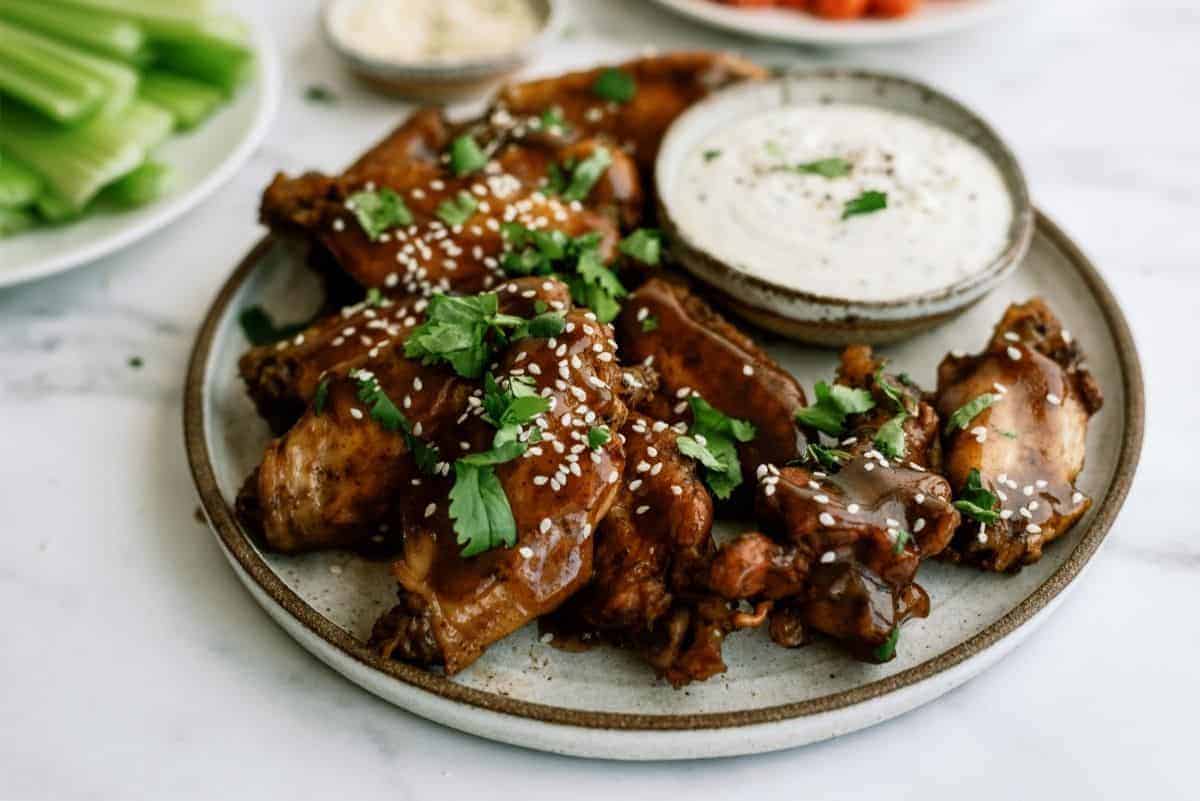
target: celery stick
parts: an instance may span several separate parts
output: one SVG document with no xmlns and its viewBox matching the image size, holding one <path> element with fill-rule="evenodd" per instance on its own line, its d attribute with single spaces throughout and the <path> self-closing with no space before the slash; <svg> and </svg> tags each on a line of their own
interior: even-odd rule
<svg viewBox="0 0 1200 801">
<path fill-rule="evenodd" d="M 34 172 L 13 160 L 5 154 L 0 154 L 0 209 L 26 206 L 33 203 L 41 191 L 42 181 Z"/>
<path fill-rule="evenodd" d="M 25 43 L 10 39 L 0 31 L 0 89 L 59 122 L 73 123 L 94 112 L 107 97 L 107 89 L 104 83 L 91 76 L 83 75 L 52 59 L 48 59 L 38 50 L 28 47 Z"/>
<path fill-rule="evenodd" d="M 135 100 L 124 112 L 111 118 L 96 119 L 71 129 L 63 129 L 23 109 L 9 108 L 4 125 L 0 125 L 0 146 L 41 174 L 67 205 L 79 210 L 104 186 L 138 167 L 145 158 L 147 151 L 165 139 L 172 127 L 173 119 L 169 113 L 145 101 Z"/>
<path fill-rule="evenodd" d="M 219 5 L 210 0 L 125 0 L 40 0 L 47 5 L 62 5 L 79 7 L 95 11 L 101 11 L 128 17 L 141 21 L 157 21 L 164 22 L 193 19 L 215 13 Z"/>
<path fill-rule="evenodd" d="M 128 60 L 135 60 L 145 51 L 146 36 L 140 27 L 133 21 L 112 16 L 101 11 L 66 7 L 48 6 L 41 0 L 0 0 L 0 17 L 45 34 L 109 55 Z"/>
<path fill-rule="evenodd" d="M 155 43 L 154 50 L 161 64 L 168 69 L 213 85 L 231 95 L 249 76 L 253 60 L 253 52 L 241 46 L 215 41 L 173 41 Z"/>
<path fill-rule="evenodd" d="M 31 54 L 36 53 L 46 60 L 46 65 L 54 65 L 58 68 L 99 81 L 107 90 L 107 97 L 98 113 L 109 114 L 118 112 L 127 105 L 135 92 L 139 78 L 138 73 L 128 65 L 90 53 L 81 49 L 0 21 L 0 41 L 6 41 L 16 48 L 27 48 Z"/>
<path fill-rule="evenodd" d="M 212 86 L 193 79 L 159 70 L 151 70 L 144 74 L 139 91 L 140 96 L 170 111 L 175 118 L 177 130 L 189 129 L 204 121 L 223 100 L 223 94 Z"/>
<path fill-rule="evenodd" d="M 146 162 L 104 189 L 100 197 L 122 207 L 130 208 L 143 205 L 159 198 L 169 189 L 173 176 L 168 166 L 157 162 Z"/>
<path fill-rule="evenodd" d="M 30 210 L 24 209 L 0 207 L 0 238 L 22 232 L 36 225 L 36 219 Z"/>
<path fill-rule="evenodd" d="M 51 190 L 47 190 L 38 197 L 36 204 L 38 214 L 43 221 L 53 224 L 63 223 L 79 218 L 83 213 L 83 209 L 74 205 Z"/>
</svg>

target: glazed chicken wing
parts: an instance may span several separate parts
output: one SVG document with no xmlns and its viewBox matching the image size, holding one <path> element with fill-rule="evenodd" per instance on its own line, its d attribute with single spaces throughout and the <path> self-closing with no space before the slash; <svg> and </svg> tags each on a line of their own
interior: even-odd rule
<svg viewBox="0 0 1200 801">
<path fill-rule="evenodd" d="M 996 571 L 1014 571 L 1041 558 L 1043 546 L 1061 536 L 1087 511 L 1091 501 L 1073 485 L 1084 463 L 1088 420 L 1102 407 L 1102 394 L 1090 373 L 1082 366 L 1083 354 L 1042 300 L 1036 299 L 1009 307 L 985 350 L 976 356 L 947 356 L 939 367 L 937 406 L 944 419 L 985 395 L 993 402 L 959 427 L 947 428 L 944 441 L 946 477 L 960 494 L 976 469 L 983 487 L 999 501 L 995 521 L 965 520 L 946 552 L 944 558 Z"/>
<path fill-rule="evenodd" d="M 620 428 L 627 412 L 617 390 L 622 379 L 609 326 L 598 323 L 591 312 L 571 311 L 562 335 L 550 340 L 528 339 L 516 343 L 501 361 L 501 375 L 533 378 L 540 394 L 551 401 L 551 409 L 536 420 L 542 439 L 523 456 L 498 466 L 495 472 L 512 508 L 518 534 L 515 547 L 495 549 L 464 559 L 445 503 L 431 500 L 418 515 L 408 514 L 404 521 L 404 556 L 392 569 L 400 584 L 400 604 L 377 622 L 371 642 L 383 655 L 425 663 L 441 663 L 451 675 L 471 664 L 488 646 L 539 616 L 552 612 L 590 579 L 592 570 L 593 531 L 608 512 L 619 489 L 624 460 L 621 444 L 615 436 L 596 448 L 589 447 L 588 436 L 591 427 Z M 468 431 L 480 418 L 473 413 L 459 432 Z M 460 454 L 479 449 L 468 437 Z"/>
<path fill-rule="evenodd" d="M 866 347 L 851 347 L 844 354 L 838 383 L 870 391 L 876 405 L 867 412 L 851 416 L 847 423 L 853 434 L 841 444 L 849 449 L 836 469 L 822 466 L 760 467 L 756 515 L 767 534 L 747 533 L 725 547 L 713 562 L 708 584 L 727 599 L 773 600 L 778 604 L 771 621 L 771 636 L 782 645 L 795 646 L 806 640 L 808 629 L 835 638 L 859 658 L 883 662 L 893 655 L 897 630 L 906 618 L 928 613 L 928 599 L 914 580 L 919 562 L 942 551 L 960 522 L 947 481 L 928 469 L 938 427 L 937 414 L 921 400 L 918 389 L 880 371 L 882 366 Z M 883 425 L 900 414 L 904 404 L 905 458 L 885 457 L 874 441 Z"/>
<path fill-rule="evenodd" d="M 687 397 L 695 393 L 726 415 L 749 421 L 756 427 L 757 435 L 752 441 L 738 444 L 743 470 L 752 474 L 761 464 L 783 464 L 802 457 L 808 440 L 795 422 L 795 412 L 805 406 L 805 394 L 795 379 L 750 339 L 681 283 L 656 278 L 645 283 L 629 297 L 616 324 L 624 358 L 629 362 L 650 365 L 660 375 L 660 394 L 645 407 L 649 416 L 674 421 L 688 418 Z M 654 326 L 644 325 L 646 320 L 654 320 Z"/>
</svg>

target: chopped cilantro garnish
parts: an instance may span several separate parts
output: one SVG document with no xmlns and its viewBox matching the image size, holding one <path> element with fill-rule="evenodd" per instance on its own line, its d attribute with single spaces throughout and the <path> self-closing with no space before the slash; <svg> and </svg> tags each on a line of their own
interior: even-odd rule
<svg viewBox="0 0 1200 801">
<path fill-rule="evenodd" d="M 587 442 L 588 446 L 591 450 L 597 450 L 610 441 L 611 437 L 611 432 L 606 427 L 596 427 L 594 426 L 589 429 Z"/>
<path fill-rule="evenodd" d="M 983 393 L 960 407 L 950 416 L 947 426 L 947 432 L 952 432 L 957 429 L 965 430 L 972 420 L 982 412 L 1000 400 L 1000 396 L 992 393 Z"/>
<path fill-rule="evenodd" d="M 660 321 L 658 317 L 654 315 L 648 315 L 641 320 L 641 330 L 646 333 L 649 333 L 657 330 L 660 325 Z"/>
<path fill-rule="evenodd" d="M 366 305 L 373 308 L 377 308 L 383 305 L 384 297 L 381 290 L 376 287 L 372 287 L 367 290 L 365 301 Z"/>
<path fill-rule="evenodd" d="M 781 145 L 777 142 L 773 140 L 768 140 L 765 144 L 765 148 L 768 154 L 773 157 L 782 159 L 784 157 L 785 153 Z"/>
<path fill-rule="evenodd" d="M 603 264 L 599 251 L 600 235 L 591 234 L 573 238 L 557 230 L 546 231 L 529 229 L 516 223 L 507 223 L 502 226 L 502 233 L 512 249 L 505 254 L 501 263 L 508 274 L 521 275 L 559 275 L 569 286 L 573 300 L 580 305 L 591 308 L 600 322 L 610 322 L 620 311 L 619 299 L 629 294 L 614 272 Z"/>
<path fill-rule="evenodd" d="M 843 177 L 850 173 L 852 166 L 850 162 L 840 158 L 827 158 L 819 160 L 787 166 L 781 169 L 799 173 L 819 175 L 828 179 Z"/>
<path fill-rule="evenodd" d="M 464 176 L 482 169 L 487 164 L 487 156 L 470 134 L 463 134 L 452 141 L 449 151 L 449 162 L 451 170 L 456 176 Z"/>
<path fill-rule="evenodd" d="M 566 201 L 584 201 L 612 163 L 612 156 L 608 149 L 601 146 L 594 149 L 591 155 L 573 164 L 563 165 L 569 173 L 568 179 L 560 167 L 557 176 L 552 173 L 550 183 L 551 191 L 561 195 Z"/>
<path fill-rule="evenodd" d="M 413 221 L 413 216 L 401 197 L 391 189 L 385 187 L 374 191 L 362 191 L 352 194 L 347 200 L 347 206 L 352 209 L 359 224 L 371 241 L 376 241 L 383 233 L 397 226 L 410 225 Z"/>
<path fill-rule="evenodd" d="M 626 71 L 618 68 L 609 68 L 602 71 L 595 80 L 592 87 L 593 93 L 604 100 L 620 103 L 626 103 L 630 101 L 636 96 L 637 88 L 636 82 L 632 75 Z"/>
<path fill-rule="evenodd" d="M 566 134 L 570 132 L 571 128 L 565 119 L 561 108 L 557 106 L 553 106 L 544 110 L 534 125 L 535 130 L 546 131 L 555 134 Z"/>
<path fill-rule="evenodd" d="M 139 369 L 145 364 L 142 358 L 138 356 L 133 356 L 128 359 L 128 366 L 134 369 Z"/>
<path fill-rule="evenodd" d="M 306 322 L 277 326 L 266 312 L 258 305 L 245 308 L 239 315 L 239 322 L 245 336 L 252 345 L 259 346 L 271 344 L 305 330 L 312 322 Z"/>
<path fill-rule="evenodd" d="M 613 271 L 604 265 L 597 250 L 593 248 L 581 252 L 576 267 L 576 275 L 565 277 L 575 303 L 590 308 L 596 315 L 598 320 L 603 323 L 611 322 L 620 312 L 619 299 L 627 296 L 628 292 Z"/>
<path fill-rule="evenodd" d="M 901 529 L 897 531 L 895 542 L 894 541 L 893 553 L 898 555 L 904 552 L 905 547 L 911 536 L 908 531 Z"/>
<path fill-rule="evenodd" d="M 478 202 L 470 192 L 460 191 L 454 198 L 443 200 L 437 207 L 436 214 L 443 222 L 452 227 L 464 225 L 478 207 Z"/>
<path fill-rule="evenodd" d="M 959 499 L 954 502 L 954 506 L 969 517 L 984 523 L 993 523 L 1000 519 L 999 513 L 995 510 L 999 502 L 997 496 L 983 487 L 980 473 L 978 469 L 972 469 L 968 475 L 966 483 L 961 492 Z"/>
<path fill-rule="evenodd" d="M 515 545 L 517 538 L 516 525 L 508 499 L 492 465 L 486 463 L 491 452 L 458 459 L 454 464 L 455 482 L 449 493 L 449 515 L 453 519 L 457 543 L 466 547 L 460 552 L 462 557 L 471 557 L 500 546 L 509 547 Z"/>
<path fill-rule="evenodd" d="M 510 337 L 511 342 L 529 337 L 547 339 L 558 335 L 565 329 L 565 319 L 562 313 L 543 311 L 514 329 Z"/>
<path fill-rule="evenodd" d="M 755 427 L 747 421 L 730 417 L 715 409 L 700 397 L 693 395 L 689 400 L 693 416 L 689 436 L 682 436 L 677 439 L 677 445 L 681 453 L 697 460 L 705 467 L 705 479 L 711 491 L 718 499 L 727 499 L 743 480 L 736 443 L 752 441 L 757 433 Z"/>
<path fill-rule="evenodd" d="M 709 149 L 704 151 L 702 155 L 705 162 L 710 162 L 718 158 L 722 155 L 722 150 L 718 149 Z"/>
<path fill-rule="evenodd" d="M 523 318 L 499 314 L 496 293 L 483 293 L 475 296 L 459 296 L 435 295 L 429 302 L 426 321 L 413 330 L 405 344 L 405 355 L 411 358 L 420 358 L 424 364 L 448 363 L 459 375 L 469 378 L 477 378 L 482 375 L 484 366 L 491 360 L 495 348 L 509 340 L 505 330 L 519 329 L 529 322 Z M 495 332 L 495 336 L 489 337 L 489 332 Z"/>
<path fill-rule="evenodd" d="M 850 454 L 844 450 L 827 448 L 813 442 L 806 447 L 804 457 L 805 461 L 815 462 L 827 470 L 836 470 L 840 467 L 842 462 L 846 461 L 850 458 Z"/>
<path fill-rule="evenodd" d="M 620 252 L 648 265 L 655 266 L 660 262 L 662 247 L 662 233 L 656 229 L 640 228 L 622 240 L 619 246 Z"/>
<path fill-rule="evenodd" d="M 311 102 L 331 104 L 337 102 L 337 96 L 332 90 L 325 86 L 313 84 L 307 87 L 304 94 L 305 99 Z"/>
<path fill-rule="evenodd" d="M 843 210 L 842 219 L 846 219 L 852 216 L 866 214 L 887 208 L 887 197 L 886 193 L 868 189 L 852 200 L 846 202 Z"/>
<path fill-rule="evenodd" d="M 358 384 L 357 398 L 362 402 L 369 405 L 369 416 L 387 431 L 401 432 L 419 470 L 424 474 L 431 475 L 440 457 L 437 448 L 416 436 L 408 419 L 394 404 L 371 372 L 356 368 L 347 375 Z M 318 387 L 318 397 L 314 402 L 315 406 L 319 400 L 321 409 L 325 407 L 325 400 L 320 395 L 320 387 Z M 322 412 L 318 408 L 317 415 Z"/>
<path fill-rule="evenodd" d="M 494 447 L 500 447 L 510 442 L 517 441 L 522 427 L 550 408 L 549 400 L 538 395 L 531 379 L 511 378 L 507 381 L 507 386 L 502 386 L 491 373 L 485 375 L 483 405 L 485 419 L 497 429 L 493 442 Z"/>
<path fill-rule="evenodd" d="M 850 414 L 866 412 L 874 407 L 875 403 L 869 391 L 862 389 L 856 389 L 837 384 L 831 386 L 825 382 L 818 382 L 815 387 L 816 403 L 796 412 L 795 418 L 800 424 L 809 426 L 832 436 L 841 436 L 846 418 Z"/>
<path fill-rule="evenodd" d="M 329 390 L 329 377 L 321 378 L 315 393 L 313 406 L 315 415 L 319 416 L 323 413 L 327 403 Z"/>
<path fill-rule="evenodd" d="M 899 626 L 895 626 L 889 633 L 885 641 L 876 648 L 873 655 L 877 662 L 886 662 L 891 660 L 895 655 L 900 632 Z"/>
<path fill-rule="evenodd" d="M 875 435 L 874 442 L 880 451 L 889 458 L 896 459 L 903 458 L 906 453 L 906 444 L 903 424 L 910 415 L 907 398 L 901 389 L 890 383 L 885 377 L 882 365 L 876 372 L 874 378 L 876 384 L 898 409 L 897 414 L 881 426 Z"/>
</svg>

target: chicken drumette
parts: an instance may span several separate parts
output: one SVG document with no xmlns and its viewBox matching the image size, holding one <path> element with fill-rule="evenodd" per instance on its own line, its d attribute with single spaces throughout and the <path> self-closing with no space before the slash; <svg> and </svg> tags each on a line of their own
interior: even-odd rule
<svg viewBox="0 0 1200 801">
<path fill-rule="evenodd" d="M 937 408 L 948 424 L 944 434 L 945 474 L 958 493 L 975 496 L 974 508 L 943 555 L 948 560 L 996 571 L 1014 571 L 1041 558 L 1043 546 L 1062 535 L 1086 512 L 1091 502 L 1073 483 L 1083 467 L 1088 421 L 1102 407 L 1102 394 L 1090 373 L 1084 368 L 1081 350 L 1043 301 L 1037 299 L 1009 307 L 984 352 L 973 356 L 947 355 L 938 370 Z"/>
</svg>

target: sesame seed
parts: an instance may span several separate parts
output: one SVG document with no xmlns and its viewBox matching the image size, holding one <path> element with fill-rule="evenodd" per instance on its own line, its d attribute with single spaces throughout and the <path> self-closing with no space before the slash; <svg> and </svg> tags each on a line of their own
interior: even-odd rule
<svg viewBox="0 0 1200 801">
<path fill-rule="evenodd" d="M 1041 479 L 1035 481 L 1035 487 L 1038 489 L 1045 489 L 1048 485 L 1048 481 Z"/>
<path fill-rule="evenodd" d="M 620 475 L 618 471 L 614 470 L 609 473 L 608 479 L 608 483 L 616 483 L 619 479 Z"/>
<path fill-rule="evenodd" d="M 914 533 L 919 533 L 925 528 L 926 524 L 926 518 L 919 518 L 914 525 L 913 528 Z"/>
<path fill-rule="evenodd" d="M 1076 505 L 1082 503 L 1085 497 L 1081 492 L 1075 491 L 1072 496 L 1072 503 Z"/>
<path fill-rule="evenodd" d="M 1030 534 L 1039 534 L 1042 530 L 1040 526 L 1034 523 L 1030 523 L 1026 526 L 1025 531 Z"/>
<path fill-rule="evenodd" d="M 1023 494 L 1028 497 L 1034 495 L 1034 489 L 1033 485 L 1026 485 L 1022 490 Z"/>
<path fill-rule="evenodd" d="M 539 531 L 543 534 L 547 533 L 550 529 L 552 525 L 551 519 L 547 517 L 542 519 L 539 525 Z"/>
<path fill-rule="evenodd" d="M 987 540 L 987 536 L 985 527 L 981 525 L 980 531 L 977 535 L 977 541 L 981 544 L 986 544 Z"/>
<path fill-rule="evenodd" d="M 833 526 L 835 523 L 835 519 L 829 512 L 824 512 L 819 515 L 819 521 L 822 525 L 827 526 Z"/>
<path fill-rule="evenodd" d="M 1055 406 L 1060 406 L 1062 403 L 1062 399 L 1057 395 L 1053 393 L 1048 393 L 1046 397 L 1047 402 Z"/>
<path fill-rule="evenodd" d="M 1020 342 L 1020 336 L 1013 332 L 1007 332 L 1003 335 L 1005 339 L 1011 342 Z"/>
<path fill-rule="evenodd" d="M 361 409 L 355 408 L 351 408 L 350 413 L 353 418 L 359 420 L 363 419 L 363 413 Z"/>
<path fill-rule="evenodd" d="M 670 490 L 674 496 L 680 496 L 683 491 L 681 486 L 675 485 L 671 485 Z"/>
<path fill-rule="evenodd" d="M 864 469 L 866 472 L 870 472 L 874 470 L 876 466 L 874 462 L 869 462 L 864 465 Z"/>
<path fill-rule="evenodd" d="M 860 511 L 861 507 L 856 503 L 851 503 L 846 507 L 846 511 L 852 514 L 856 514 Z"/>
<path fill-rule="evenodd" d="M 743 375 L 749 377 L 754 375 L 754 369 L 751 365 L 747 364 L 743 366 L 742 371 Z"/>
<path fill-rule="evenodd" d="M 813 499 L 819 504 L 825 505 L 829 503 L 829 497 L 824 494 L 817 494 Z"/>
<path fill-rule="evenodd" d="M 424 511 L 424 517 L 428 518 L 432 516 L 436 513 L 437 504 L 431 501 L 426 507 Z"/>
<path fill-rule="evenodd" d="M 922 493 L 917 493 L 914 497 L 914 501 L 918 504 L 923 504 L 925 500 L 925 495 Z"/>
<path fill-rule="evenodd" d="M 654 464 L 650 471 L 650 476 L 657 476 L 661 471 L 663 466 L 661 462 L 659 462 Z"/>
<path fill-rule="evenodd" d="M 836 553 L 833 551 L 825 551 L 820 558 L 820 562 L 824 564 L 830 564 L 836 560 Z"/>
<path fill-rule="evenodd" d="M 521 557 L 527 559 L 531 558 L 534 554 L 533 550 L 527 546 L 522 546 L 518 551 Z"/>
<path fill-rule="evenodd" d="M 1017 348 L 1013 346 L 1007 346 L 1006 352 L 1009 358 L 1014 361 L 1019 361 L 1022 357 L 1021 351 Z"/>
<path fill-rule="evenodd" d="M 635 514 L 640 515 L 645 514 L 650 509 L 650 505 L 641 505 L 635 510 Z"/>
<path fill-rule="evenodd" d="M 769 497 L 773 495 L 776 491 L 776 487 L 774 483 L 769 483 L 764 486 L 763 492 L 765 496 Z"/>
</svg>

